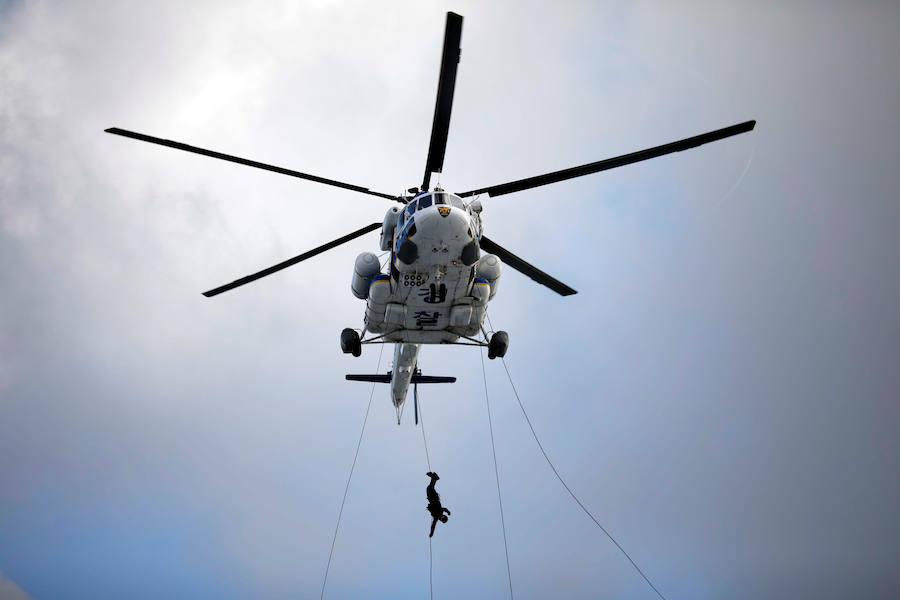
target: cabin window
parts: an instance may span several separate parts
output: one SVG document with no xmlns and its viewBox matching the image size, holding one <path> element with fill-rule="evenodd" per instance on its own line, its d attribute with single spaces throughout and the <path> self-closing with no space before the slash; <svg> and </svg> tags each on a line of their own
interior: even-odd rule
<svg viewBox="0 0 900 600">
<path fill-rule="evenodd" d="M 432 196 L 424 196 L 418 199 L 418 209 L 420 210 L 431 206 L 432 202 Z"/>
<path fill-rule="evenodd" d="M 413 200 L 408 205 L 405 210 L 405 213 L 407 217 L 411 217 L 414 212 L 415 212 L 416 208 L 416 202 L 417 201 Z"/>
<path fill-rule="evenodd" d="M 406 214 L 404 210 L 400 215 L 398 221 L 397 228 L 401 230 L 406 220 Z"/>
</svg>

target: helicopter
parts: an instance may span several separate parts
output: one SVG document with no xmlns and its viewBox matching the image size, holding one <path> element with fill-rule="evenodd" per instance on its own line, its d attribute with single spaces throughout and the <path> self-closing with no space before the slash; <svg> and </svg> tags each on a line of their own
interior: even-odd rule
<svg viewBox="0 0 900 600">
<path fill-rule="evenodd" d="M 398 423 L 411 384 L 417 401 L 417 384 L 456 382 L 456 377 L 423 375 L 417 365 L 420 347 L 426 344 L 457 344 L 487 347 L 489 359 L 504 358 L 509 346 L 509 335 L 504 331 L 488 332 L 483 325 L 488 304 L 495 296 L 504 264 L 564 297 L 578 292 L 483 235 L 481 196 L 491 198 L 592 174 L 695 147 L 754 130 L 755 119 L 658 146 L 566 169 L 458 193 L 431 186 L 431 175 L 442 172 L 460 54 L 463 17 L 451 11 L 447 14 L 432 128 L 422 184 L 399 195 L 381 193 L 364 187 L 114 127 L 104 130 L 108 133 L 241 164 L 393 201 L 400 205 L 389 208 L 381 222 L 375 222 L 325 244 L 260 271 L 202 293 L 209 298 L 260 279 L 379 229 L 381 251 L 391 255 L 384 268 L 376 254 L 366 251 L 356 258 L 350 288 L 356 298 L 367 301 L 362 329 L 344 328 L 340 336 L 341 352 L 359 357 L 365 344 L 394 343 L 393 369 L 386 374 L 346 375 L 346 380 L 390 383 L 390 395 L 397 412 Z"/>
</svg>

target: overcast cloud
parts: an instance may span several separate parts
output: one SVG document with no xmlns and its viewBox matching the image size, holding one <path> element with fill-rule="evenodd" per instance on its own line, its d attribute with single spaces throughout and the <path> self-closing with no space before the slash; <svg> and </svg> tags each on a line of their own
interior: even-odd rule
<svg viewBox="0 0 900 600">
<path fill-rule="evenodd" d="M 245 288 L 208 300 L 199 293 L 381 219 L 389 202 L 105 134 L 103 128 L 118 126 L 394 193 L 420 182 L 429 137 L 445 11 L 464 14 L 463 49 L 442 186 L 457 192 L 606 158 L 755 118 L 756 131 L 701 148 L 565 183 L 484 201 L 489 236 L 580 291 L 563 299 L 508 268 L 490 312 L 494 327 L 511 333 L 508 365 L 538 433 L 563 476 L 668 598 L 897 598 L 898 574 L 900 283 L 897 186 L 900 11 L 895 3 L 657 3 L 403 2 L 318 2 L 0 2 L 0 598 L 304 598 L 318 595 L 337 514 L 370 389 L 342 377 L 376 370 L 379 348 L 370 345 L 359 360 L 339 353 L 338 332 L 361 323 L 364 307 L 347 289 L 355 255 L 378 245 L 374 234 Z M 487 373 L 516 598 L 656 597 L 622 556 L 561 489 L 532 440 L 498 361 L 488 361 Z M 434 587 L 438 597 L 504 597 L 508 591 L 479 356 L 475 349 L 424 347 L 419 362 L 426 373 L 458 376 L 457 384 L 422 390 L 423 415 L 440 492 L 454 516 L 434 537 Z M 398 428 L 385 386 L 377 388 L 334 554 L 325 597 L 422 598 L 428 590 L 425 456 L 409 412 Z"/>
</svg>

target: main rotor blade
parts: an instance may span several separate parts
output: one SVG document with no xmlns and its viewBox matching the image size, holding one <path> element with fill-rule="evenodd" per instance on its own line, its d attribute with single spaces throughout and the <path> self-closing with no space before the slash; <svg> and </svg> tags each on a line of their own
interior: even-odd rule
<svg viewBox="0 0 900 600">
<path fill-rule="evenodd" d="M 211 297 L 252 282 L 281 270 L 324 252 L 354 239 L 382 227 L 382 223 L 373 223 L 351 233 L 297 256 L 255 273 L 203 293 L 204 296 Z"/>
<path fill-rule="evenodd" d="M 174 141 L 155 137 L 114 127 L 105 130 L 105 132 L 198 154 L 295 177 L 379 197 L 402 202 L 397 196 L 373 191 L 363 187 L 296 171 L 210 150 L 192 146 Z"/>
<path fill-rule="evenodd" d="M 756 121 L 752 120 L 663 145 L 600 161 L 507 183 L 491 186 L 458 194 L 463 197 L 486 193 L 494 197 L 611 169 L 681 151 L 750 131 L 755 127 Z"/>
<path fill-rule="evenodd" d="M 431 136 L 422 188 L 424 190 L 428 189 L 432 172 L 442 172 L 451 114 L 457 70 L 460 57 L 460 46 L 463 16 L 448 11 L 447 16 L 443 49 Z"/>
<path fill-rule="evenodd" d="M 576 294 L 578 292 L 505 249 L 486 237 L 482 236 L 479 241 L 480 247 L 490 253 L 497 255 L 503 263 L 524 274 L 533 280 L 549 288 L 559 294 L 565 296 Z"/>
</svg>

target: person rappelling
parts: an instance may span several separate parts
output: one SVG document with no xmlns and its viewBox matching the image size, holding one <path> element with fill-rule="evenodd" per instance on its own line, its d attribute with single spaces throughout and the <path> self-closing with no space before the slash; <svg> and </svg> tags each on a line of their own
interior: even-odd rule
<svg viewBox="0 0 900 600">
<path fill-rule="evenodd" d="M 435 489 L 435 484 L 440 478 L 435 472 L 429 472 L 425 474 L 432 479 L 426 489 L 426 493 L 428 501 L 427 510 L 433 518 L 430 531 L 429 537 L 433 536 L 436 524 L 439 519 L 442 523 L 446 523 L 450 514 L 450 510 L 442 506 L 439 495 Z"/>
</svg>

